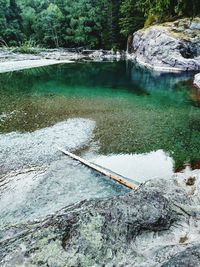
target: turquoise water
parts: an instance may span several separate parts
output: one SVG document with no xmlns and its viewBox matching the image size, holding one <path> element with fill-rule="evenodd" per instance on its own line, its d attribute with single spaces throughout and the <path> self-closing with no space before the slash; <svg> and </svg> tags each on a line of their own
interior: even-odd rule
<svg viewBox="0 0 200 267">
<path fill-rule="evenodd" d="M 71 151 L 95 163 L 133 180 L 140 182 L 155 178 L 169 178 L 173 173 L 175 168 L 200 160 L 200 123 L 199 94 L 198 90 L 192 87 L 190 80 L 193 74 L 164 74 L 152 73 L 136 66 L 130 62 L 90 62 L 44 67 L 10 73 L 0 74 L 0 224 L 0 229 L 8 225 L 40 218 L 52 213 L 72 203 L 86 199 L 106 197 L 124 194 L 129 190 L 68 158 L 58 150 L 58 146 Z"/>
<path fill-rule="evenodd" d="M 152 73 L 136 66 L 130 62 L 95 62 L 91 63 L 81 63 L 52 66 L 27 70 L 0 75 L 0 131 L 5 134 L 13 131 L 30 132 L 53 125 L 58 122 L 71 118 L 88 118 L 96 122 L 96 126 L 94 134 L 93 141 L 98 143 L 98 153 L 103 155 L 114 154 L 121 154 L 142 153 L 154 151 L 161 149 L 168 153 L 174 159 L 176 167 L 200 158 L 200 111 L 198 104 L 197 92 L 184 82 L 191 78 L 193 74 L 162 74 Z"/>
</svg>

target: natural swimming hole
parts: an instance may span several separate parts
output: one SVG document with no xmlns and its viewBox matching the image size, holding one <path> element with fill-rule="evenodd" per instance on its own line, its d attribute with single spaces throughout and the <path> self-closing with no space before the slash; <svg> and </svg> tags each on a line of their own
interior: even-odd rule
<svg viewBox="0 0 200 267">
<path fill-rule="evenodd" d="M 11 221 L 14 213 L 17 218 L 33 218 L 47 214 L 67 205 L 86 198 L 101 197 L 121 194 L 127 191 L 68 158 L 56 150 L 57 144 L 81 156 L 131 179 L 135 179 L 140 182 L 159 177 L 166 179 L 172 175 L 175 169 L 200 158 L 200 110 L 196 91 L 186 82 L 192 78 L 193 74 L 188 73 L 180 74 L 158 74 L 139 67 L 128 61 L 119 62 L 83 62 L 30 69 L 11 73 L 0 74 L 0 167 L 1 175 L 0 186 L 1 198 L 0 203 L 2 217 L 7 221 Z M 12 175 L 11 170 L 19 173 Z M 32 168 L 33 171 L 26 172 Z"/>
</svg>

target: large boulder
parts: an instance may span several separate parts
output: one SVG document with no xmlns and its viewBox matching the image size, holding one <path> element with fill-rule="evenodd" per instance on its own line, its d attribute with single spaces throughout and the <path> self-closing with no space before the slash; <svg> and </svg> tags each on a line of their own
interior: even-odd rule
<svg viewBox="0 0 200 267">
<path fill-rule="evenodd" d="M 200 266 L 200 225 L 199 172 L 194 171 L 191 175 L 180 174 L 167 181 L 160 179 L 150 181 L 124 196 L 105 199 L 85 201 L 65 208 L 53 215 L 43 220 L 28 223 L 2 229 L 0 232 L 0 266 L 29 266 L 70 267 L 75 266 L 86 267 L 93 266 L 97 267 L 106 266 L 154 267 L 159 266 Z"/>
<path fill-rule="evenodd" d="M 133 34 L 133 40 L 132 45 L 131 58 L 141 64 L 153 69 L 161 71 L 191 71 L 200 70 L 200 18 L 196 18 L 192 21 L 189 19 L 183 19 L 168 23 L 163 23 L 165 24 L 151 26 L 138 31 Z"/>
</svg>

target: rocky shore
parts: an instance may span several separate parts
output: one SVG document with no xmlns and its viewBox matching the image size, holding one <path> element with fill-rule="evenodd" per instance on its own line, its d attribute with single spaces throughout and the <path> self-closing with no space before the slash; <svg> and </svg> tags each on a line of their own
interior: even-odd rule
<svg viewBox="0 0 200 267">
<path fill-rule="evenodd" d="M 96 50 L 74 49 L 66 49 L 62 48 L 58 49 L 31 49 L 28 53 L 24 53 L 20 52 L 20 49 L 8 49 L 2 48 L 4 49 L 0 49 L 0 73 L 31 68 L 50 65 L 66 63 L 72 63 L 79 60 L 88 61 L 86 60 L 92 61 L 115 60 L 119 60 L 125 57 L 125 52 L 115 52 L 108 50 Z"/>
<path fill-rule="evenodd" d="M 169 180 L 155 179 L 140 185 L 138 189 L 122 196 L 92 200 L 86 200 L 66 207 L 42 219 L 20 223 L 16 225 L 0 228 L 0 266 L 8 267 L 12 266 L 71 267 L 77 266 L 84 267 L 92 266 L 99 267 L 104 266 L 112 267 L 116 266 L 145 267 L 166 267 L 175 266 L 179 267 L 200 266 L 200 174 L 198 170 L 191 171 L 187 169 L 180 173 L 175 174 Z M 128 57 L 149 68 L 161 71 L 200 71 L 200 20 L 196 19 L 192 21 L 185 19 L 170 23 L 166 23 L 160 26 L 153 26 L 136 32 L 133 36 L 132 52 Z M 73 50 L 59 49 L 39 51 L 35 54 L 28 54 L 2 49 L 0 53 L 0 72 L 61 63 L 68 63 L 78 60 L 114 60 L 123 58 L 125 54 L 115 53 L 111 51 Z M 195 86 L 200 87 L 200 74 L 196 74 L 194 81 Z M 30 145 L 33 140 L 28 136 Z"/>
<path fill-rule="evenodd" d="M 25 52 L 22 53 L 20 47 L 19 49 L 15 48 L 11 49 L 2 48 L 1 50 L 0 48 L 0 62 L 16 61 L 31 60 L 39 60 L 43 59 L 50 60 L 70 60 L 74 61 L 75 60 L 89 60 L 93 59 L 94 60 L 102 60 L 107 59 L 109 60 L 122 58 L 125 55 L 123 51 L 121 52 L 115 52 L 111 50 L 91 50 L 80 48 L 69 49 L 65 48 L 53 49 L 34 48 L 30 49 Z"/>
<path fill-rule="evenodd" d="M 133 38 L 131 52 L 129 57 L 134 60 L 140 64 L 152 69 L 160 71 L 172 72 L 183 71 L 196 71 L 200 70 L 200 18 L 196 18 L 192 20 L 190 19 L 181 19 L 176 21 L 148 27 L 138 31 L 133 34 Z"/>
<path fill-rule="evenodd" d="M 135 191 L 123 196 L 96 200 L 85 201 L 69 206 L 50 216 L 45 219 L 9 227 L 0 231 L 0 266 L 69 266 L 125 266 L 137 267 L 174 266 L 200 266 L 200 201 L 199 197 L 200 183 L 199 172 L 186 170 L 185 173 L 176 174 L 168 181 L 160 179 L 151 180 L 142 185 Z"/>
</svg>

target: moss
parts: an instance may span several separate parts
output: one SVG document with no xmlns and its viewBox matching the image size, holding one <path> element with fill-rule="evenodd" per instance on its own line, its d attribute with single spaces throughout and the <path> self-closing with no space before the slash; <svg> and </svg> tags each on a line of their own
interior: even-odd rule
<svg viewBox="0 0 200 267">
<path fill-rule="evenodd" d="M 39 245 L 39 249 L 37 253 L 32 254 L 32 263 L 37 265 L 36 266 L 42 265 L 40 266 L 61 266 L 59 267 L 65 266 L 66 258 L 67 258 L 67 254 L 63 249 L 61 245 L 61 241 L 58 239 L 54 241 L 53 240 L 49 242 L 50 241 L 46 239 L 42 241 L 44 242 L 39 242 L 38 245 Z"/>
<path fill-rule="evenodd" d="M 98 215 L 94 217 L 91 217 L 91 220 L 89 224 L 82 224 L 81 230 L 81 234 L 84 240 L 85 239 L 94 249 L 94 250 L 98 249 L 101 246 L 102 242 L 102 235 L 99 229 L 101 229 L 103 222 L 102 217 L 99 215 Z"/>
<path fill-rule="evenodd" d="M 154 15 L 150 14 L 149 15 L 146 20 L 144 26 L 146 28 L 150 26 L 156 22 L 157 20 L 157 19 Z"/>
</svg>

